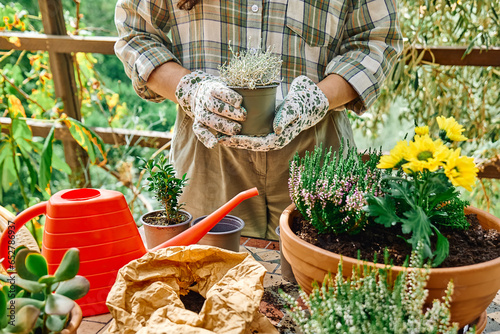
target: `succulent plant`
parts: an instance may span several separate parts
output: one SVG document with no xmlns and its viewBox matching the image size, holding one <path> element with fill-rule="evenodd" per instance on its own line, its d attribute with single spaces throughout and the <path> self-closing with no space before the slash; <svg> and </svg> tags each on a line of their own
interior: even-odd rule
<svg viewBox="0 0 500 334">
<path fill-rule="evenodd" d="M 44 256 L 28 249 L 20 247 L 16 251 L 15 261 L 17 273 L 10 276 L 0 275 L 0 280 L 5 283 L 0 291 L 0 334 L 7 333 L 32 333 L 36 334 L 57 333 L 65 328 L 69 319 L 70 312 L 76 304 L 74 300 L 81 298 L 86 295 L 90 287 L 89 281 L 84 277 L 77 274 L 80 264 L 78 248 L 72 248 L 67 250 L 59 266 L 53 275 L 48 275 L 48 265 Z"/>
</svg>

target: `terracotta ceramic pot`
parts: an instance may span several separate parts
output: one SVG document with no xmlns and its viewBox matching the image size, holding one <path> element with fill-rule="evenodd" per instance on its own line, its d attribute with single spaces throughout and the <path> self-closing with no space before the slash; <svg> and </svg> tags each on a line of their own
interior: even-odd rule
<svg viewBox="0 0 500 334">
<path fill-rule="evenodd" d="M 61 334 L 76 334 L 82 320 L 82 311 L 78 304 L 75 303 L 75 305 L 71 311 L 70 314 L 70 319 L 67 325 L 60 333 Z"/>
<path fill-rule="evenodd" d="M 493 260 L 473 265 L 449 268 L 434 268 L 430 270 L 430 277 L 426 287 L 429 291 L 429 301 L 442 297 L 449 281 L 453 279 L 454 289 L 451 305 L 451 322 L 458 322 L 461 328 L 477 320 L 477 333 L 481 332 L 486 325 L 486 310 L 495 297 L 500 287 L 500 257 Z M 290 225 L 294 218 L 300 215 L 293 203 L 283 211 L 280 220 L 280 236 L 282 249 L 285 257 L 291 265 L 294 275 L 298 283 L 308 294 L 312 291 L 312 281 L 323 282 L 324 276 L 329 272 L 336 274 L 341 255 L 324 250 L 304 241 L 292 232 Z M 469 206 L 465 212 L 477 214 L 478 219 L 483 228 L 500 230 L 500 219 L 486 212 Z M 356 259 L 342 256 L 344 273 L 350 273 L 355 266 L 362 263 Z M 405 269 L 396 265 L 393 269 L 397 273 Z M 380 268 L 384 267 L 380 264 L 372 264 Z"/>
<path fill-rule="evenodd" d="M 144 229 L 144 233 L 148 249 L 154 248 L 156 246 L 176 236 L 190 227 L 190 223 L 192 219 L 192 215 L 184 210 L 178 211 L 185 216 L 185 220 L 181 223 L 173 225 L 155 225 L 149 224 L 144 221 L 144 217 L 150 214 L 155 214 L 158 212 L 164 210 L 154 210 L 156 211 L 149 212 L 140 217 L 140 221 L 143 225 Z"/>
</svg>

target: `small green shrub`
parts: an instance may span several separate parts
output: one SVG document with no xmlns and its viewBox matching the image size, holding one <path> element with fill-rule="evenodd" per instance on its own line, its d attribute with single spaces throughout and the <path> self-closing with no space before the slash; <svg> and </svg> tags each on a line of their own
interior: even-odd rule
<svg viewBox="0 0 500 334">
<path fill-rule="evenodd" d="M 380 193 L 380 182 L 382 171 L 376 168 L 380 153 L 369 151 L 369 158 L 366 162 L 362 162 L 362 154 L 358 153 L 355 147 L 346 148 L 343 142 L 338 152 L 332 152 L 331 148 L 325 149 L 320 146 L 315 148 L 313 152 L 307 152 L 302 159 L 297 153 L 290 162 L 289 187 L 290 196 L 300 213 L 321 233 L 347 233 L 354 234 L 360 231 L 367 223 L 363 209 L 366 204 L 364 197 L 367 193 L 376 196 Z"/>
<path fill-rule="evenodd" d="M 149 186 L 148 190 L 154 193 L 156 198 L 163 206 L 165 210 L 165 216 L 168 221 L 175 224 L 183 221 L 183 217 L 180 212 L 185 203 L 179 203 L 179 198 L 183 191 L 184 187 L 187 183 L 186 173 L 180 179 L 175 176 L 176 172 L 173 166 L 169 163 L 167 158 L 162 154 L 157 160 L 153 159 L 147 160 L 144 168 L 149 174 L 147 181 L 149 182 Z"/>
</svg>

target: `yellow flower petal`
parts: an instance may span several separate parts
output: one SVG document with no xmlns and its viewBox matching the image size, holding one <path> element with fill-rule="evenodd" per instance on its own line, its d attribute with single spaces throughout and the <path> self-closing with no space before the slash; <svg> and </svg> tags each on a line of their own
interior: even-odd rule
<svg viewBox="0 0 500 334">
<path fill-rule="evenodd" d="M 451 153 L 445 166 L 444 167 L 445 174 L 454 186 L 461 186 L 470 191 L 472 190 L 472 186 L 475 182 L 477 177 L 478 169 L 475 164 L 473 158 L 465 156 L 460 156 L 461 149 L 459 148 Z"/>
<path fill-rule="evenodd" d="M 467 140 L 467 137 L 463 136 L 462 133 L 465 130 L 463 126 L 458 123 L 453 117 L 446 118 L 442 116 L 438 116 L 437 119 L 438 125 L 441 131 L 440 135 L 444 140 L 455 141 L 463 141 Z"/>
<path fill-rule="evenodd" d="M 434 141 L 427 135 L 419 136 L 421 135 L 416 135 L 413 141 L 409 143 L 409 145 L 406 151 L 405 158 L 408 162 L 402 166 L 406 173 L 410 173 L 410 171 L 418 172 L 425 170 L 434 171 L 444 164 L 449 154 L 449 149 L 439 140 Z"/>
<path fill-rule="evenodd" d="M 398 168 L 405 162 L 404 157 L 405 152 L 408 146 L 408 141 L 399 141 L 395 146 L 390 152 L 390 155 L 385 155 L 381 157 L 377 168 L 381 169 L 385 169 Z"/>
<path fill-rule="evenodd" d="M 106 96 L 106 100 L 108 105 L 108 107 L 110 110 L 114 108 L 117 104 L 119 100 L 119 95 L 115 93 L 111 96 Z"/>
<path fill-rule="evenodd" d="M 415 130 L 415 134 L 420 135 L 425 135 L 429 134 L 429 127 L 427 126 L 419 126 L 421 127 L 416 127 Z"/>
</svg>

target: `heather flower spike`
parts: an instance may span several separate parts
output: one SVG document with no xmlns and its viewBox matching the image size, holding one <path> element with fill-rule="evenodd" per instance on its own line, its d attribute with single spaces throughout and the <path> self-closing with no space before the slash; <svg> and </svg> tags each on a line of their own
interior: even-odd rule
<svg viewBox="0 0 500 334">
<path fill-rule="evenodd" d="M 325 149 L 320 146 L 310 153 L 308 151 L 302 159 L 297 153 L 290 163 L 289 189 L 291 198 L 302 215 L 307 218 L 316 229 L 321 233 L 329 232 L 354 234 L 362 230 L 366 223 L 366 218 L 363 209 L 366 204 L 365 195 L 369 193 L 376 196 L 380 194 L 380 181 L 382 170 L 375 168 L 381 152 L 370 155 L 370 160 L 362 162 L 362 155 L 357 152 L 355 147 L 350 147 L 343 142 L 338 152 L 332 152 L 331 148 Z"/>
</svg>

